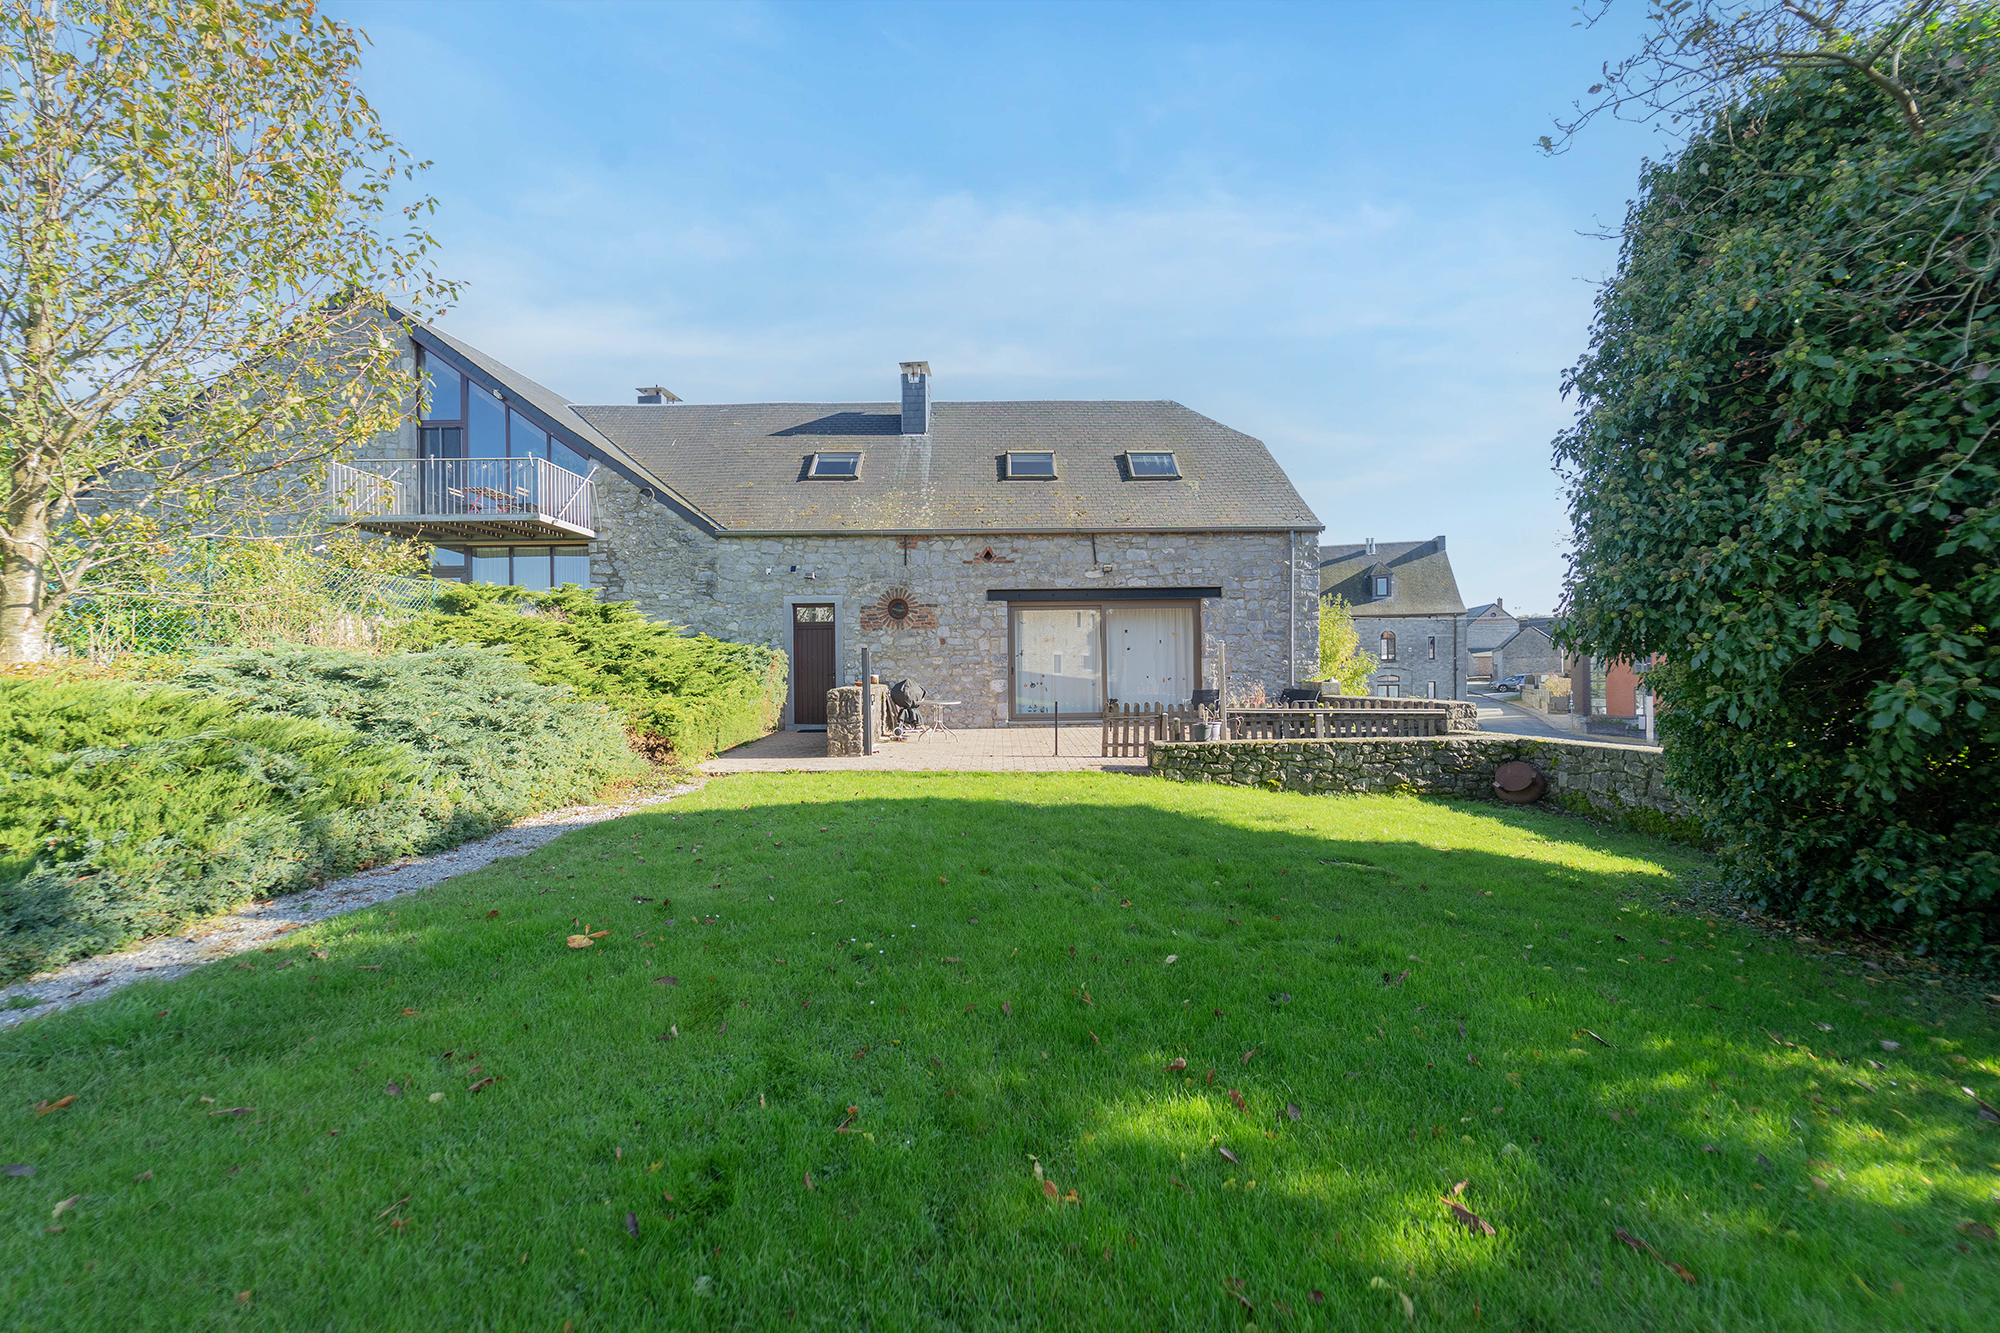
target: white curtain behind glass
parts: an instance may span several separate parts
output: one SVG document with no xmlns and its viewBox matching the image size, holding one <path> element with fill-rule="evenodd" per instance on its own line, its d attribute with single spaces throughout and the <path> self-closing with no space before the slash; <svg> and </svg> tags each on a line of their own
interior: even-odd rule
<svg viewBox="0 0 2000 1333">
<path fill-rule="evenodd" d="M 1015 710 L 1017 714 L 1052 714 L 1059 703 L 1064 713 L 1096 713 L 1101 711 L 1100 613 L 1095 609 L 1021 609 L 1015 612 Z"/>
<path fill-rule="evenodd" d="M 1194 688 L 1194 612 L 1192 607 L 1117 606 L 1110 609 L 1108 638 L 1110 647 L 1106 695 L 1120 704 L 1188 704 Z"/>
</svg>

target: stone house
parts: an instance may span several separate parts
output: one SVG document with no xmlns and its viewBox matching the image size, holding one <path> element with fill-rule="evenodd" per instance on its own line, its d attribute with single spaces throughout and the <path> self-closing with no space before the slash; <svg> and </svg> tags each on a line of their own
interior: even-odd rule
<svg viewBox="0 0 2000 1333">
<path fill-rule="evenodd" d="M 1441 536 L 1422 542 L 1376 542 L 1322 547 L 1320 585 L 1322 597 L 1342 596 L 1350 604 L 1362 651 L 1376 658 L 1378 665 L 1369 680 L 1369 693 L 1389 697 L 1462 698 L 1470 661 L 1465 640 L 1465 609 L 1446 551 L 1446 538 Z"/>
<path fill-rule="evenodd" d="M 440 330 L 411 320 L 400 331 L 424 385 L 424 405 L 378 453 L 333 469 L 332 499 L 339 516 L 368 531 L 435 544 L 435 577 L 539 588 L 575 582 L 697 631 L 780 647 L 794 663 L 787 726 L 824 727 L 826 690 L 858 678 L 864 645 L 881 680 L 912 679 L 951 708 L 951 724 L 985 726 L 1100 716 L 1107 703 L 1176 705 L 1217 684 L 1225 647 L 1231 700 L 1269 699 L 1315 670 L 1319 522 L 1261 442 L 1173 402 L 935 402 L 928 363 L 902 362 L 895 397 L 883 402 L 691 404 L 662 388 L 640 389 L 636 404 L 580 406 Z"/>
<path fill-rule="evenodd" d="M 1518 674 L 1541 673 L 1564 673 L 1569 669 L 1566 657 L 1553 641 L 1550 632 L 1554 617 L 1522 617 L 1515 632 L 1492 650 L 1492 679 L 1497 680 Z"/>
<path fill-rule="evenodd" d="M 1493 679 L 1493 650 L 1512 636 L 1519 627 L 1519 620 L 1504 608 L 1503 599 L 1496 598 L 1493 602 L 1469 608 L 1465 616 L 1464 637 L 1468 656 L 1467 675 L 1472 678 Z"/>
</svg>

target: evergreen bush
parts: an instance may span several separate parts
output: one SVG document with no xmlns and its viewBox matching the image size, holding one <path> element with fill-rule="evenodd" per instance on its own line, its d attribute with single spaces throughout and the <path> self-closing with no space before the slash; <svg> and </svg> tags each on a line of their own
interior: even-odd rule
<svg viewBox="0 0 2000 1333">
<path fill-rule="evenodd" d="M 608 779 L 644 770 L 627 745 L 617 716 L 563 688 L 536 684 L 520 664 L 493 650 L 449 646 L 438 651 L 381 657 L 318 649 L 245 652 L 197 662 L 171 688 L 124 681 L 31 679 L 0 683 L 0 726 L 10 738 L 10 767 L 0 777 L 0 981 L 115 948 L 261 896 L 271 896 L 406 854 L 442 849 L 537 809 L 585 799 Z"/>
<path fill-rule="evenodd" d="M 396 642 L 422 650 L 449 642 L 499 647 L 527 666 L 538 682 L 567 685 L 620 711 L 642 747 L 689 763 L 770 732 L 782 714 L 787 658 L 776 650 L 688 633 L 673 625 L 649 621 L 628 603 L 604 601 L 588 590 L 570 587 L 542 593 L 507 586 L 446 586 L 434 612 L 419 617 L 397 631 Z"/>
</svg>

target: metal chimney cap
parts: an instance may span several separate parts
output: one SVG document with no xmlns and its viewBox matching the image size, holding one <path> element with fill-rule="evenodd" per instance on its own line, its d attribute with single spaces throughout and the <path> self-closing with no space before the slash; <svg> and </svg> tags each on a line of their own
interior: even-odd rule
<svg viewBox="0 0 2000 1333">
<path fill-rule="evenodd" d="M 639 404 L 654 404 L 675 403 L 683 401 L 680 397 L 662 386 L 649 386 L 636 389 Z"/>
<path fill-rule="evenodd" d="M 898 363 L 904 376 L 913 377 L 918 375 L 929 376 L 933 373 L 928 361 L 906 361 Z"/>
</svg>

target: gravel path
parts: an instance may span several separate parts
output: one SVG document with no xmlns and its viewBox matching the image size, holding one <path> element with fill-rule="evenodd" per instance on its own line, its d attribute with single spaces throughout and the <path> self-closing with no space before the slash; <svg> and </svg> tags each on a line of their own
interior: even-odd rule
<svg viewBox="0 0 2000 1333">
<path fill-rule="evenodd" d="M 526 817 L 506 829 L 433 855 L 410 858 L 294 894 L 250 904 L 234 912 L 197 923 L 182 933 L 146 939 L 120 952 L 85 959 L 0 990 L 0 1005 L 15 996 L 34 997 L 43 1002 L 27 1008 L 0 1010 L 0 1030 L 28 1019 L 99 999 L 141 979 L 173 979 L 217 959 L 263 947 L 268 939 L 436 884 L 503 859 L 524 855 L 575 829 L 631 814 L 696 790 L 699 782 L 681 785 L 632 803 L 574 806 Z"/>
</svg>

